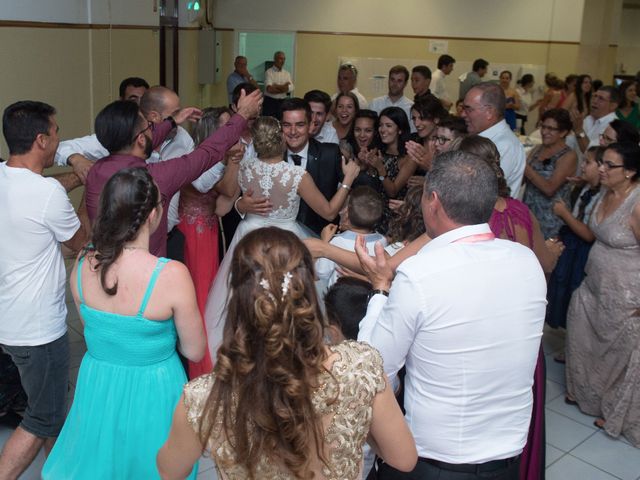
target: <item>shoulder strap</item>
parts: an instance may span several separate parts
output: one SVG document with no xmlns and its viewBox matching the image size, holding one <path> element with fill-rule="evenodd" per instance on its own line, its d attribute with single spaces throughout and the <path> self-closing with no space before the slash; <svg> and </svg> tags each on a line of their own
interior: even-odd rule
<svg viewBox="0 0 640 480">
<path fill-rule="evenodd" d="M 85 258 L 84 254 L 80 259 L 77 268 L 77 286 L 79 298 L 81 303 L 85 303 L 83 294 L 81 278 L 82 278 L 81 274 L 83 263 Z"/>
<path fill-rule="evenodd" d="M 158 277 L 161 271 L 164 267 L 170 260 L 166 258 L 158 258 L 156 265 L 152 274 L 144 296 L 139 310 L 138 315 L 142 315 L 144 312 Z"/>
</svg>

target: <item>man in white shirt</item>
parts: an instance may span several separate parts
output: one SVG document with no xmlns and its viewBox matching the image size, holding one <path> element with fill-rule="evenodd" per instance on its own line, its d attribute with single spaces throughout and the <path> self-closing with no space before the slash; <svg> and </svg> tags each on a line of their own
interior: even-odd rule
<svg viewBox="0 0 640 480">
<path fill-rule="evenodd" d="M 590 115 L 585 118 L 579 115 L 572 114 L 575 136 L 576 141 L 581 153 L 584 153 L 588 147 L 599 145 L 599 139 L 610 122 L 617 118 L 615 112 L 618 107 L 620 100 L 620 96 L 618 91 L 615 87 L 609 86 L 602 86 L 591 96 Z"/>
<path fill-rule="evenodd" d="M 432 76 L 431 88 L 432 92 L 441 102 L 448 112 L 453 104 L 451 97 L 447 90 L 445 82 L 446 82 L 446 76 L 451 74 L 454 68 L 455 59 L 449 55 L 444 54 L 439 57 L 437 65 L 437 69 Z"/>
<path fill-rule="evenodd" d="M 470 89 L 465 97 L 462 116 L 465 120 L 469 134 L 476 134 L 489 139 L 495 144 L 500 154 L 500 165 L 504 173 L 506 181 L 511 190 L 511 195 L 516 198 L 521 187 L 526 161 L 524 148 L 504 119 L 504 113 L 506 100 L 503 90 L 499 85 L 491 83 L 482 83 Z"/>
<path fill-rule="evenodd" d="M 339 93 L 344 93 L 351 92 L 357 97 L 360 109 L 364 109 L 368 108 L 368 103 L 366 99 L 358 90 L 356 86 L 358 73 L 357 69 L 353 64 L 341 64 L 338 71 L 337 82 L 338 91 L 331 96 L 331 100 L 334 101 Z"/>
<path fill-rule="evenodd" d="M 327 117 L 331 108 L 331 100 L 329 96 L 326 92 L 319 90 L 311 90 L 305 94 L 304 99 L 309 105 L 311 109 L 311 122 L 309 130 L 310 137 L 322 143 L 332 143 L 339 144 L 339 139 L 336 131 L 331 122 L 327 122 Z"/>
<path fill-rule="evenodd" d="M 489 166 L 475 155 L 454 150 L 440 155 L 426 176 L 422 208 L 427 233 L 432 239 L 418 253 L 401 264 L 394 278 L 380 245 L 376 245 L 376 257 L 368 257 L 361 239 L 357 242 L 356 251 L 374 289 L 365 318 L 361 321 L 358 340 L 368 342 L 381 352 L 386 373 L 392 383 L 401 367 L 406 366 L 404 403 L 407 421 L 416 441 L 419 458 L 415 471 L 404 475 L 384 463 L 377 474 L 379 479 L 424 478 L 471 479 L 491 478 L 518 480 L 520 456 L 526 441 L 531 417 L 533 376 L 541 338 L 546 306 L 546 281 L 539 263 L 531 250 L 515 242 L 495 238 L 488 224 L 497 195 L 497 178 Z M 507 291 L 498 285 L 509 285 Z"/>
<path fill-rule="evenodd" d="M 5 444 L 0 457 L 0 477 L 5 478 L 19 478 L 44 445 L 46 454 L 50 451 L 64 423 L 68 382 L 69 350 L 67 337 L 65 291 L 66 275 L 60 243 L 76 251 L 84 245 L 85 235 L 63 186 L 55 179 L 42 176 L 43 170 L 52 166 L 59 140 L 54 108 L 41 102 L 25 101 L 8 106 L 3 115 L 3 131 L 10 153 L 8 162 L 0 164 L 0 229 L 2 236 L 0 249 L 0 345 L 17 366 L 28 402 L 23 420 Z"/>
<path fill-rule="evenodd" d="M 265 84 L 263 110 L 262 114 L 266 116 L 272 116 L 281 119 L 280 106 L 283 100 L 293 92 L 294 88 L 290 73 L 283 68 L 286 60 L 284 52 L 279 51 L 274 54 L 274 62 L 272 67 L 266 70 L 265 75 Z"/>
<path fill-rule="evenodd" d="M 388 79 L 388 94 L 384 96 L 378 97 L 373 100 L 370 105 L 370 109 L 375 111 L 379 114 L 385 108 L 392 106 L 400 107 L 405 111 L 408 121 L 412 118 L 410 112 L 413 102 L 403 94 L 409 78 L 410 74 L 406 67 L 400 65 L 396 65 L 389 70 Z M 411 131 L 415 133 L 415 127 L 411 121 Z"/>
</svg>

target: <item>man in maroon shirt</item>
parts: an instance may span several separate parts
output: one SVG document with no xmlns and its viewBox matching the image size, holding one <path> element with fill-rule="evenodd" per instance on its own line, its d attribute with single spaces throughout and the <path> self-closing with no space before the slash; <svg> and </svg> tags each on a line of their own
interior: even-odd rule
<svg viewBox="0 0 640 480">
<path fill-rule="evenodd" d="M 175 116 L 155 125 L 144 118 L 136 103 L 125 101 L 116 101 L 104 108 L 96 117 L 95 130 L 98 140 L 109 151 L 110 155 L 96 163 L 88 173 L 86 183 L 86 203 L 89 217 L 92 223 L 97 215 L 100 194 L 108 179 L 121 169 L 133 167 L 146 167 L 159 187 L 163 209 L 161 223 L 150 239 L 150 252 L 155 255 L 166 256 L 167 225 L 167 212 L 169 201 L 178 190 L 196 179 L 205 171 L 224 158 L 225 152 L 237 142 L 246 126 L 247 119 L 254 117 L 259 113 L 262 101 L 260 90 L 247 95 L 242 95 L 238 103 L 238 110 L 228 123 L 217 130 L 197 147 L 193 152 L 178 158 L 159 163 L 151 164 L 144 163 L 154 148 L 158 146 L 177 123 L 181 123 L 200 111 L 193 108 L 182 109 Z"/>
</svg>

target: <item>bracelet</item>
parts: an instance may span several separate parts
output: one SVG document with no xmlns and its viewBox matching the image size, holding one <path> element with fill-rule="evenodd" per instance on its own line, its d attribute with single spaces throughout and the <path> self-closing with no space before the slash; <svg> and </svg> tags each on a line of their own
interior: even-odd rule
<svg viewBox="0 0 640 480">
<path fill-rule="evenodd" d="M 343 188 L 347 190 L 348 192 L 351 188 L 351 187 L 347 185 L 342 183 L 340 186 L 340 188 Z"/>
<path fill-rule="evenodd" d="M 235 200 L 234 204 L 234 208 L 236 212 L 243 220 L 245 217 L 246 213 L 242 213 L 238 210 L 237 205 L 239 201 L 243 198 L 242 195 Z"/>
</svg>

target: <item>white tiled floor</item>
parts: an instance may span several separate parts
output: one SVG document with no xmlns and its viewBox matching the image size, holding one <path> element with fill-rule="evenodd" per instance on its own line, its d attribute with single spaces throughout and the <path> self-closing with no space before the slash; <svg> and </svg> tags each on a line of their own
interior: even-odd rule
<svg viewBox="0 0 640 480">
<path fill-rule="evenodd" d="M 592 425 L 594 418 L 581 413 L 578 408 L 564 404 L 564 366 L 553 361 L 553 355 L 563 348 L 564 341 L 562 331 L 545 330 L 543 341 L 547 370 L 546 411 L 546 480 L 640 480 L 640 450 L 633 447 L 622 438 L 613 439 Z M 70 386 L 69 399 L 73 398 L 78 370 L 82 356 L 86 348 L 83 335 L 83 329 L 73 302 L 68 296 L 68 319 L 71 354 Z M 215 472 L 212 461 L 208 458 L 201 458 L 198 478 L 216 479 Z M 21 479 L 26 480 L 37 480 L 44 460 L 42 452 Z M 1 447 L 12 432 L 6 428 L 0 426 L 0 445 Z"/>
</svg>

